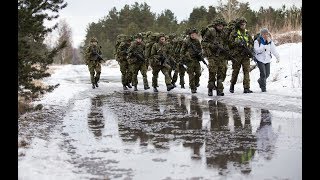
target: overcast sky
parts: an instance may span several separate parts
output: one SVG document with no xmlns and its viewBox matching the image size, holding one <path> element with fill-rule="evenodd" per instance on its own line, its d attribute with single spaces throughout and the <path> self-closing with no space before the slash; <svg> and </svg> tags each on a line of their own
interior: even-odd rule
<svg viewBox="0 0 320 180">
<path fill-rule="evenodd" d="M 218 6 L 218 0 L 152 0 L 64 0 L 68 3 L 67 7 L 59 11 L 60 18 L 54 22 L 56 22 L 61 19 L 65 19 L 70 26 L 72 30 L 73 38 L 73 46 L 78 47 L 85 37 L 87 25 L 92 22 L 96 22 L 106 16 L 110 10 L 114 7 L 116 7 L 117 11 L 121 10 L 124 6 L 126 4 L 132 5 L 135 2 L 141 3 L 146 2 L 151 8 L 151 12 L 159 14 L 166 9 L 171 10 L 174 14 L 179 22 L 183 20 L 188 19 L 190 13 L 192 12 L 193 8 L 203 6 L 207 8 L 211 5 L 212 6 Z M 274 8 L 280 8 L 284 4 L 288 7 L 294 5 L 298 7 L 302 7 L 302 0 L 239 0 L 239 2 L 249 2 L 250 7 L 254 10 L 258 10 L 262 6 L 266 8 L 270 6 Z M 48 23 L 45 23 L 45 25 L 50 25 L 54 23 L 52 22 Z"/>
</svg>

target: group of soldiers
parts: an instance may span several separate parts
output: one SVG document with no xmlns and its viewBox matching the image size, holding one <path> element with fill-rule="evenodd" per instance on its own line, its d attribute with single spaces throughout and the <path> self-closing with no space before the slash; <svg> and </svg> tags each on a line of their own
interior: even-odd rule
<svg viewBox="0 0 320 180">
<path fill-rule="evenodd" d="M 197 93 L 197 89 L 200 85 L 201 67 L 200 62 L 203 62 L 208 67 L 209 77 L 207 88 L 208 88 L 208 96 L 212 96 L 215 89 L 217 96 L 224 96 L 224 88 L 223 83 L 226 77 L 228 61 L 232 60 L 232 77 L 229 91 L 234 94 L 234 86 L 236 83 L 241 66 L 244 74 L 243 83 L 244 93 L 253 93 L 250 89 L 250 79 L 249 75 L 250 69 L 250 57 L 252 59 L 253 39 L 246 27 L 246 18 L 240 17 L 228 23 L 222 18 L 217 18 L 210 24 L 199 32 L 196 28 L 187 29 L 185 34 L 177 35 L 173 33 L 167 35 L 163 33 L 149 31 L 136 34 L 134 37 L 123 34 L 118 34 L 114 55 L 120 66 L 122 86 L 124 90 L 134 87 L 134 91 L 138 91 L 137 87 L 138 81 L 137 77 L 139 70 L 143 77 L 144 90 L 150 89 L 148 82 L 147 73 L 149 66 L 152 68 L 152 86 L 154 92 L 158 92 L 158 75 L 161 70 L 165 78 L 165 82 L 168 92 L 176 87 L 176 83 L 179 75 L 180 81 L 180 87 L 185 88 L 184 76 L 186 71 L 189 77 L 189 86 L 192 93 Z M 101 71 L 101 65 L 99 65 L 101 54 L 101 48 L 96 44 L 97 40 L 92 38 L 89 46 L 86 51 L 86 60 L 91 76 L 92 88 L 98 87 L 98 83 Z M 204 59 L 208 59 L 208 65 Z M 96 68 L 96 74 L 93 72 Z"/>
</svg>

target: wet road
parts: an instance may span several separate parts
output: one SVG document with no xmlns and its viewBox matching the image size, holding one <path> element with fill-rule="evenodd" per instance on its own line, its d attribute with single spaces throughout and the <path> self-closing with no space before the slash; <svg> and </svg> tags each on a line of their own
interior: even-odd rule
<svg viewBox="0 0 320 180">
<path fill-rule="evenodd" d="M 68 108 L 58 107 L 52 107 L 30 117 L 25 118 L 20 124 L 28 120 L 30 124 L 20 127 L 20 137 L 27 137 L 32 134 L 30 140 L 33 144 L 19 149 L 19 179 L 47 179 L 49 174 L 52 179 L 198 179 L 302 179 L 302 130 L 301 113 L 237 106 L 226 104 L 214 99 L 209 100 L 196 97 L 198 96 L 163 92 L 155 93 L 140 91 L 136 92 L 128 91 L 124 92 L 119 90 L 92 94 L 86 92 L 72 99 L 68 104 Z"/>
</svg>

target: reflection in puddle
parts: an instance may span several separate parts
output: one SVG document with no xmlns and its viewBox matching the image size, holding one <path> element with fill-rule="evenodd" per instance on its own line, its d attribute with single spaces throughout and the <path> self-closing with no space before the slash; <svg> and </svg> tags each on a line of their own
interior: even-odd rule
<svg viewBox="0 0 320 180">
<path fill-rule="evenodd" d="M 126 92 L 124 93 L 115 93 L 111 96 L 106 98 L 110 107 L 118 117 L 119 136 L 122 142 L 136 142 L 142 148 L 152 149 L 167 153 L 169 158 L 170 153 L 174 154 L 171 150 L 180 145 L 191 153 L 189 158 L 193 163 L 202 162 L 209 169 L 215 169 L 221 175 L 226 175 L 235 169 L 245 175 L 252 174 L 253 169 L 252 164 L 255 156 L 262 157 L 267 160 L 271 160 L 274 153 L 277 137 L 273 130 L 271 123 L 271 113 L 267 110 L 261 109 L 261 111 L 257 109 L 247 107 L 229 106 L 217 100 L 199 101 L 198 97 L 193 95 L 189 96 L 179 94 L 163 93 L 147 93 Z M 257 119 L 258 116 L 260 124 L 253 131 L 252 121 Z M 171 162 L 171 160 L 165 159 L 157 162 Z"/>
<path fill-rule="evenodd" d="M 103 111 L 102 106 L 103 108 L 102 98 L 99 96 L 98 96 L 91 99 L 91 108 L 90 112 L 87 117 L 88 121 L 88 126 L 96 138 L 101 138 L 102 134 L 102 129 L 103 129 L 105 125 L 104 122 Z"/>
</svg>

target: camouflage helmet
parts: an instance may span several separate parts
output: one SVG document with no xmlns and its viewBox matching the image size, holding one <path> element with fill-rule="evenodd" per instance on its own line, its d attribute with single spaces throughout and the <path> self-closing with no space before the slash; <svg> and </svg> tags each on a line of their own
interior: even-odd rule
<svg viewBox="0 0 320 180">
<path fill-rule="evenodd" d="M 150 35 L 150 40 L 155 41 L 158 39 L 159 35 L 159 33 L 157 32 L 153 33 Z"/>
<path fill-rule="evenodd" d="M 146 33 L 146 37 L 150 37 L 148 36 L 152 35 L 152 31 L 147 31 Z"/>
<path fill-rule="evenodd" d="M 136 34 L 135 38 L 141 38 L 142 39 L 143 38 L 143 34 L 141 33 L 137 33 L 139 34 Z"/>
<path fill-rule="evenodd" d="M 189 33 L 189 35 L 193 33 L 198 33 L 198 30 L 194 27 L 192 28 L 190 28 Z"/>
<path fill-rule="evenodd" d="M 247 20 L 243 17 L 241 17 L 237 19 L 238 22 L 236 23 L 240 25 L 242 23 L 247 23 Z"/>
<path fill-rule="evenodd" d="M 221 25 L 226 26 L 227 24 L 225 20 L 223 19 L 225 18 L 218 18 L 214 20 L 213 24 L 214 26 Z"/>
<path fill-rule="evenodd" d="M 96 37 L 92 37 L 90 41 L 91 42 L 97 42 L 98 44 L 98 41 Z"/>
<path fill-rule="evenodd" d="M 119 42 L 123 41 L 127 36 L 128 38 L 128 36 L 124 34 L 120 34 L 118 35 L 117 36 L 117 41 Z"/>
</svg>

